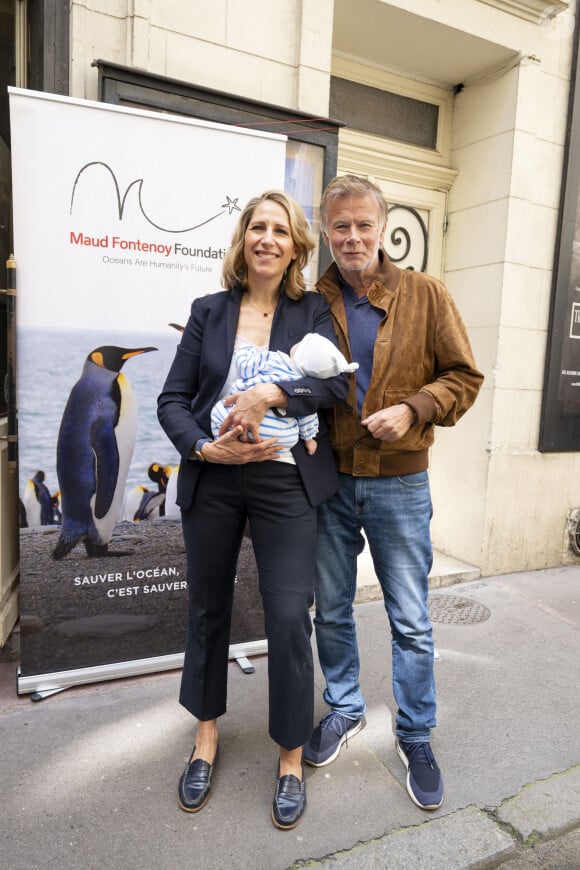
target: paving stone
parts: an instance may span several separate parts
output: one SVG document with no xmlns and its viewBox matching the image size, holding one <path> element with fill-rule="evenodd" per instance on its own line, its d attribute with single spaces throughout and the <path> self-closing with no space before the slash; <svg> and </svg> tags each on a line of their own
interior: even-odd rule
<svg viewBox="0 0 580 870">
<path fill-rule="evenodd" d="M 506 859 L 516 852 L 516 845 L 512 837 L 507 833 L 486 814 L 472 806 L 455 813 L 415 827 L 392 833 L 373 842 L 309 865 L 330 870 L 341 868 L 364 870 L 406 870 L 413 868 L 427 868 L 437 870 L 470 870 Z"/>
<path fill-rule="evenodd" d="M 512 826 L 526 840 L 535 833 L 543 837 L 552 836 L 556 833 L 572 827 L 577 823 L 580 805 L 580 764 L 573 768 L 560 774 L 556 774 L 545 780 L 539 781 L 526 786 L 515 796 L 505 801 L 498 810 L 497 815 L 500 820 Z"/>
</svg>

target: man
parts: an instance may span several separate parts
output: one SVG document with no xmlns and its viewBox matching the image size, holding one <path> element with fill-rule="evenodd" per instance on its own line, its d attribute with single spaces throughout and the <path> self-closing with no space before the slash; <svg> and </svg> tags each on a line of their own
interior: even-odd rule
<svg viewBox="0 0 580 870">
<path fill-rule="evenodd" d="M 430 747 L 430 733 L 436 722 L 432 629 L 428 612 L 428 575 L 433 562 L 429 526 L 432 513 L 428 476 L 428 451 L 434 439 L 434 425 L 453 426 L 474 401 L 484 378 L 476 367 L 463 322 L 446 288 L 436 279 L 417 272 L 399 269 L 381 248 L 387 225 L 387 205 L 379 188 L 368 180 L 348 175 L 333 179 L 322 196 L 321 229 L 334 261 L 316 286 L 329 302 L 342 354 L 360 364 L 346 401 L 330 412 L 331 437 L 340 479 L 339 492 L 319 507 L 315 626 L 319 658 L 326 682 L 324 697 L 331 710 L 314 731 L 304 751 L 304 760 L 315 767 L 332 763 L 344 743 L 360 731 L 366 706 L 359 683 L 359 659 L 353 611 L 357 557 L 364 547 L 364 530 L 382 589 L 392 635 L 393 690 L 397 706 L 396 749 L 407 770 L 407 790 L 412 800 L 423 809 L 437 809 L 443 801 L 443 779 Z"/>
</svg>

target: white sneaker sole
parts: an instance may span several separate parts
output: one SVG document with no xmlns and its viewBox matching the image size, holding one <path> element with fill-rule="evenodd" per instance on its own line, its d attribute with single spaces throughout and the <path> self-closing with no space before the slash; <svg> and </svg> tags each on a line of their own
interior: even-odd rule
<svg viewBox="0 0 580 870">
<path fill-rule="evenodd" d="M 427 805 L 420 803 L 415 796 L 411 787 L 410 780 L 410 776 L 409 763 L 407 757 L 402 748 L 398 740 L 396 742 L 396 750 L 407 771 L 406 784 L 406 789 L 410 798 L 416 806 L 424 810 L 436 810 L 443 804 L 443 795 L 438 804 Z"/>
<path fill-rule="evenodd" d="M 334 761 L 338 756 L 343 745 L 347 741 L 358 734 L 362 728 L 362 718 L 350 729 L 342 735 L 335 751 L 329 758 L 322 762 L 317 763 L 304 758 L 304 762 L 310 766 L 320 768 L 328 765 Z"/>
</svg>

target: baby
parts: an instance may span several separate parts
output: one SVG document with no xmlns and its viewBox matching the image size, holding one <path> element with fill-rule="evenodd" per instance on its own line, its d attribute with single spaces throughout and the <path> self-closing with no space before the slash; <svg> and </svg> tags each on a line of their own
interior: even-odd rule
<svg viewBox="0 0 580 870">
<path fill-rule="evenodd" d="M 228 395 L 236 394 L 260 383 L 277 383 L 309 376 L 325 379 L 344 372 L 355 372 L 358 368 L 358 363 L 349 363 L 340 351 L 327 338 L 315 333 L 307 333 L 303 339 L 292 347 L 289 355 L 281 351 L 264 350 L 249 344 L 241 347 L 234 352 L 235 367 L 238 375 L 228 390 Z M 279 416 L 269 409 L 260 425 L 259 432 L 261 438 L 275 437 L 287 450 L 294 446 L 301 437 L 304 441 L 308 455 L 314 455 L 317 445 L 315 438 L 319 427 L 318 415 L 314 413 L 298 417 Z M 214 438 L 218 437 L 220 427 L 231 409 L 225 406 L 224 401 L 220 399 L 212 409 L 211 422 Z"/>
</svg>

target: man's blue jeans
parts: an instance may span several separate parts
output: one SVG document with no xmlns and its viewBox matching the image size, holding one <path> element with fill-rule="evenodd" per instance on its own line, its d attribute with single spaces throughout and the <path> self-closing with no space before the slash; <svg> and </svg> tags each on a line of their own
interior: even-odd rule
<svg viewBox="0 0 580 870">
<path fill-rule="evenodd" d="M 360 667 L 353 608 L 356 589 L 357 557 L 364 547 L 363 529 L 368 542 L 376 573 L 381 585 L 392 634 L 392 668 L 393 692 L 398 708 L 396 719 L 396 736 L 411 742 L 429 740 L 430 729 L 435 726 L 435 689 L 433 669 L 434 651 L 431 625 L 428 613 L 428 574 L 432 565 L 432 550 L 429 529 L 432 510 L 428 476 L 426 471 L 399 477 L 359 478 L 340 473 L 340 491 L 318 508 L 318 528 L 315 626 L 319 658 L 326 681 L 325 700 L 329 707 L 353 719 L 364 715 L 365 703 L 359 684 Z"/>
</svg>

